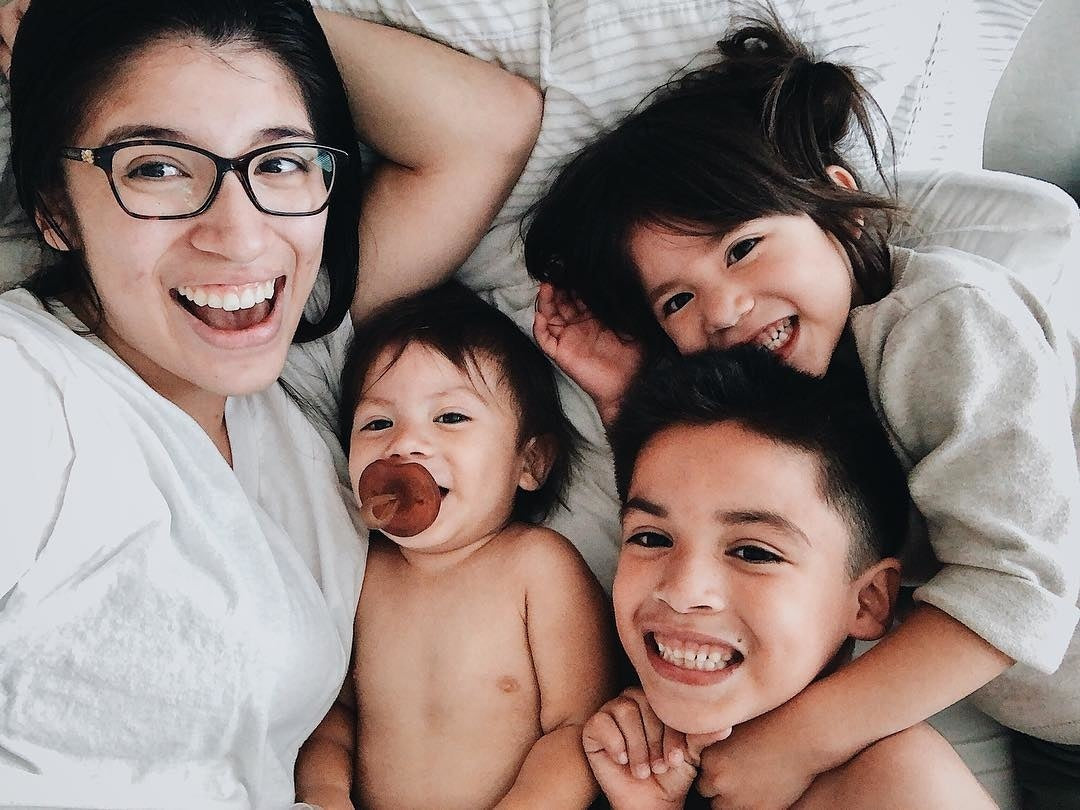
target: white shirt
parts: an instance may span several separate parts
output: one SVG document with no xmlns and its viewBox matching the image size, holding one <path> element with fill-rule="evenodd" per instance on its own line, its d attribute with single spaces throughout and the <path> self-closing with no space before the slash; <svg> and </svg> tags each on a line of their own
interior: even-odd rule
<svg viewBox="0 0 1080 810">
<path fill-rule="evenodd" d="M 23 290 L 0 296 L 0 593 L 0 806 L 71 807 L 274 808 L 292 804 L 295 754 L 335 699 L 347 669 L 367 538 L 356 530 L 348 488 L 341 480 L 343 453 L 327 444 L 279 384 L 255 395 L 228 399 L 225 413 L 235 465 L 231 469 L 196 421 L 150 388 L 98 340 L 77 334 Z M 289 354 L 306 377 L 323 379 L 320 411 L 333 410 L 339 352 L 352 330 L 348 324 L 327 339 Z"/>
</svg>

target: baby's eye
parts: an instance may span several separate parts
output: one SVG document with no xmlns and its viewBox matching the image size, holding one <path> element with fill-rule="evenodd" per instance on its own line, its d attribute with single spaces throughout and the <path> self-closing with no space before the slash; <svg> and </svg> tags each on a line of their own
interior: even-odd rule
<svg viewBox="0 0 1080 810">
<path fill-rule="evenodd" d="M 450 424 L 459 424 L 465 422 L 471 421 L 470 417 L 458 412 L 448 412 L 438 416 L 433 420 L 437 423 Z"/>
<path fill-rule="evenodd" d="M 671 547 L 672 543 L 671 539 L 665 535 L 657 532 L 647 531 L 634 533 L 626 539 L 625 543 L 648 548 Z"/>
<path fill-rule="evenodd" d="M 727 261 L 729 265 L 739 262 L 748 255 L 761 240 L 761 237 L 752 237 L 740 240 L 731 246 L 728 251 Z"/>
<path fill-rule="evenodd" d="M 362 426 L 360 430 L 367 431 L 379 431 L 389 429 L 393 424 L 391 420 L 384 418 L 376 418 L 369 421 Z"/>
<path fill-rule="evenodd" d="M 747 544 L 732 549 L 729 553 L 737 558 L 749 563 L 757 564 L 774 563 L 783 562 L 783 558 L 775 553 L 760 546 Z"/>
<path fill-rule="evenodd" d="M 668 316 L 681 309 L 693 299 L 693 294 L 686 292 L 682 292 L 674 295 L 664 301 L 661 308 L 662 316 Z"/>
</svg>

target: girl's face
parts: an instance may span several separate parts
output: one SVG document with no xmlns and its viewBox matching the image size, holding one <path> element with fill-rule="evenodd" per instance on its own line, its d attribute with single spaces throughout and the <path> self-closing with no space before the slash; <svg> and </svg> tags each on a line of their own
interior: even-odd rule
<svg viewBox="0 0 1080 810">
<path fill-rule="evenodd" d="M 750 343 L 773 352 L 789 365 L 810 374 L 824 375 L 849 315 L 856 289 L 849 259 L 839 242 L 805 214 L 767 216 L 744 223 L 720 237 L 677 234 L 658 226 L 638 225 L 630 233 L 629 252 L 639 272 L 645 295 L 661 327 L 683 354 L 710 348 L 720 349 Z"/>
<path fill-rule="evenodd" d="M 66 199 L 52 200 L 50 208 L 69 241 L 81 251 L 105 313 L 100 337 L 157 391 L 176 401 L 196 390 L 224 396 L 248 393 L 267 387 L 278 375 L 320 265 L 326 214 L 285 218 L 259 212 L 248 198 L 235 171 L 227 174 L 212 207 L 197 217 L 174 220 L 140 220 L 127 215 L 116 202 L 104 171 L 87 163 L 64 161 Z M 314 141 L 313 127 L 295 82 L 273 57 L 238 46 L 213 48 L 195 40 L 151 44 L 132 60 L 117 82 L 107 86 L 71 145 L 90 148 L 136 138 L 159 138 L 195 145 L 226 157 L 237 157 L 263 145 L 289 141 Z M 155 171 L 176 172 L 184 168 L 162 163 Z M 225 307 L 212 307 L 216 297 Z"/>
</svg>

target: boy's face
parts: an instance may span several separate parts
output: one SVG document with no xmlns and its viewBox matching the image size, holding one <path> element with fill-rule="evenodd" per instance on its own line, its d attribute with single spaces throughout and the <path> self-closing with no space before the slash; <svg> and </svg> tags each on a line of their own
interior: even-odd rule
<svg viewBox="0 0 1080 810">
<path fill-rule="evenodd" d="M 402 547 L 436 553 L 458 548 L 502 528 L 508 520 L 518 485 L 528 486 L 524 449 L 518 446 L 518 416 L 511 396 L 499 379 L 495 364 L 481 357 L 472 376 L 458 368 L 443 355 L 420 344 L 411 343 L 395 362 L 392 349 L 382 351 L 365 379 L 353 423 L 348 461 L 354 494 L 360 474 L 372 462 L 379 459 L 417 462 L 425 467 L 444 493 L 438 517 L 432 527 L 410 538 L 393 538 Z"/>
<path fill-rule="evenodd" d="M 622 519 L 623 545 L 613 586 L 614 608 L 619 635 L 654 710 L 669 727 L 689 733 L 710 733 L 753 718 L 784 703 L 808 685 L 830 661 L 848 635 L 858 608 L 858 588 L 847 572 L 849 528 L 819 493 L 820 470 L 815 457 L 750 432 L 733 422 L 701 426 L 673 426 L 654 436 L 642 449 L 635 466 Z"/>
</svg>

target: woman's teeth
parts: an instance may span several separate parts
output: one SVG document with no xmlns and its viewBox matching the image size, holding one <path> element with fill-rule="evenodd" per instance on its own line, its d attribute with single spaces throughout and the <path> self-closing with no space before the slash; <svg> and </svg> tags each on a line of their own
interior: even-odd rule
<svg viewBox="0 0 1080 810">
<path fill-rule="evenodd" d="M 795 319 L 793 315 L 768 326 L 758 335 L 754 341 L 756 345 L 769 351 L 776 351 L 786 344 L 790 338 Z"/>
<path fill-rule="evenodd" d="M 691 644 L 683 646 L 666 645 L 657 640 L 656 645 L 661 658 L 667 662 L 681 668 L 702 671 L 713 671 L 725 668 L 734 660 L 742 659 L 738 652 L 727 648 L 720 648 L 707 645 L 699 645 Z"/>
<path fill-rule="evenodd" d="M 229 311 L 249 309 L 262 302 L 273 298 L 275 291 L 275 280 L 271 279 L 244 285 L 185 286 L 177 288 L 177 293 L 198 306 L 202 306 Z"/>
</svg>

